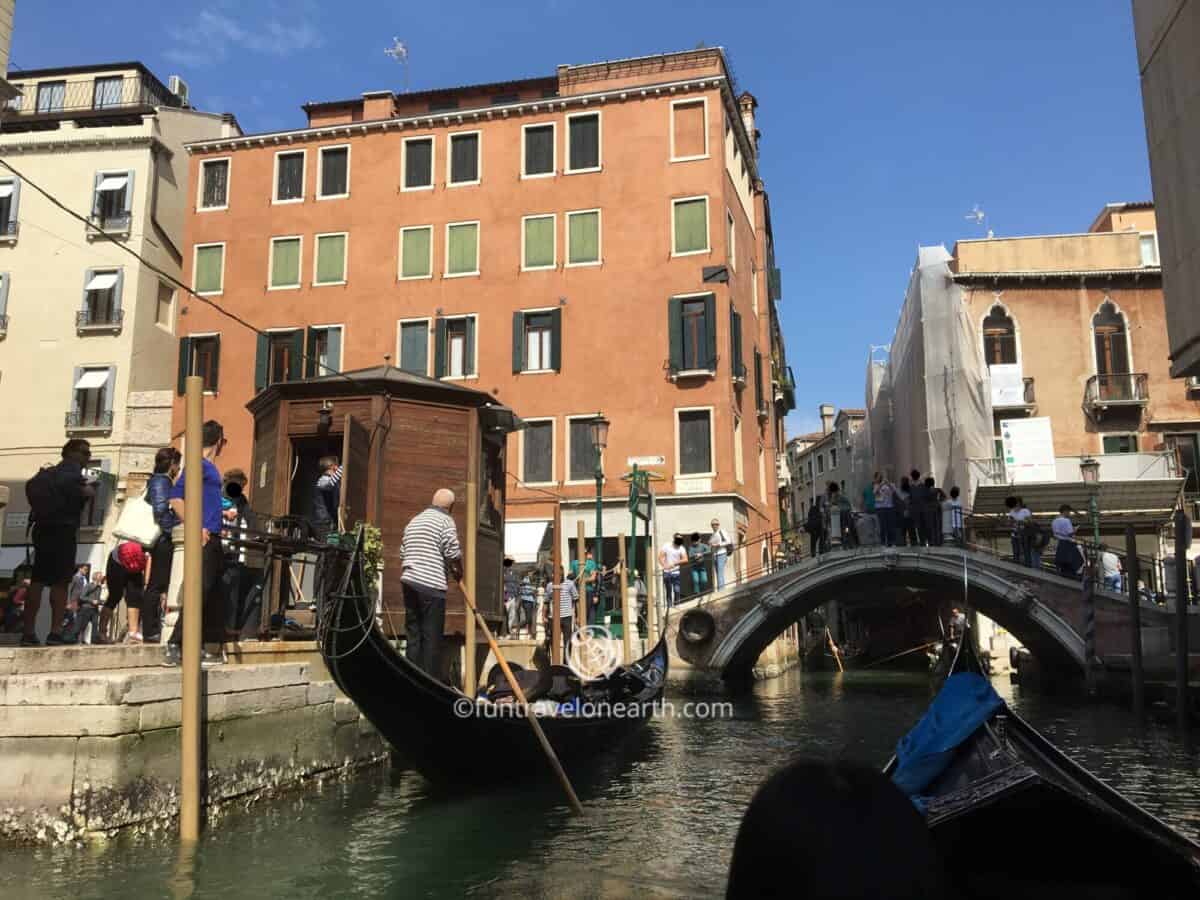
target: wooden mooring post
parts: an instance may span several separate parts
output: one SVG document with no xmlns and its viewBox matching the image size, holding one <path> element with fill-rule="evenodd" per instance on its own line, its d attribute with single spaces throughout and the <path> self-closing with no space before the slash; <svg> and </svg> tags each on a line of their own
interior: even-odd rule
<svg viewBox="0 0 1200 900">
<path fill-rule="evenodd" d="M 1139 582 L 1140 578 L 1140 565 L 1137 554 L 1135 529 L 1133 525 L 1126 525 L 1126 573 L 1130 610 L 1131 650 L 1132 705 L 1135 716 L 1140 719 L 1144 711 L 1144 680 L 1141 631 Z"/>
<path fill-rule="evenodd" d="M 1177 508 L 1174 516 L 1175 534 L 1176 621 L 1176 701 L 1177 723 L 1181 737 L 1186 741 L 1188 736 L 1190 713 L 1190 700 L 1188 686 L 1188 610 L 1189 586 L 1187 550 L 1191 542 L 1191 522 L 1183 508 Z"/>
</svg>

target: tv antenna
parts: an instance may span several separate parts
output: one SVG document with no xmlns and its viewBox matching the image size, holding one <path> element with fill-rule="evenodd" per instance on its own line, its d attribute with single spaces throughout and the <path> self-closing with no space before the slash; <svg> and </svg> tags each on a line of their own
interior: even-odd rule
<svg viewBox="0 0 1200 900">
<path fill-rule="evenodd" d="M 402 64 L 404 69 L 404 93 L 409 92 L 409 68 L 408 64 L 409 52 L 407 47 L 399 38 L 394 36 L 392 46 L 384 50 L 385 55 L 390 57 L 397 62 Z"/>
<path fill-rule="evenodd" d="M 987 216 L 980 204 L 976 203 L 971 211 L 964 218 L 978 226 L 982 227 L 987 220 Z M 988 238 L 993 238 L 993 233 L 990 228 L 987 231 Z"/>
</svg>

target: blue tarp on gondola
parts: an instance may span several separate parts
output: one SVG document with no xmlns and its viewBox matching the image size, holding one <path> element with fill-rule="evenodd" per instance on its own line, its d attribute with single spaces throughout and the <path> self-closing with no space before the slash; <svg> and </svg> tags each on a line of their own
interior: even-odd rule
<svg viewBox="0 0 1200 900">
<path fill-rule="evenodd" d="M 959 673 L 951 676 L 917 725 L 898 742 L 897 749 L 897 765 L 892 775 L 893 782 L 910 797 L 918 797 L 948 765 L 956 748 L 980 727 L 1004 703 L 986 679 L 976 673 Z"/>
</svg>

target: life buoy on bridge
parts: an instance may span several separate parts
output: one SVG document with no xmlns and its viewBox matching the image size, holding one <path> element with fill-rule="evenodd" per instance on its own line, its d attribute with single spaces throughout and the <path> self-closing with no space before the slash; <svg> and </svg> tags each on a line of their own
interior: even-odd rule
<svg viewBox="0 0 1200 900">
<path fill-rule="evenodd" d="M 686 642 L 696 645 L 705 643 L 711 639 L 715 633 L 715 622 L 711 614 L 703 610 L 693 609 L 684 613 L 680 620 L 679 627 L 679 634 Z"/>
</svg>

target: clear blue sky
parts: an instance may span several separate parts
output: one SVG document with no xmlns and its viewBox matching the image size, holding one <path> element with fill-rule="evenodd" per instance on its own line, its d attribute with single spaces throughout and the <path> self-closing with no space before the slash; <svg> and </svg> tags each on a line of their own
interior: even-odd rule
<svg viewBox="0 0 1200 900">
<path fill-rule="evenodd" d="M 402 70 L 382 52 L 396 35 L 410 48 L 411 88 L 418 89 L 550 74 L 555 66 L 690 48 L 702 42 L 727 48 L 739 85 L 758 96 L 761 157 L 784 284 L 782 318 L 797 385 L 798 410 L 788 419 L 789 434 L 814 429 L 818 402 L 861 407 L 867 345 L 889 343 L 918 243 L 935 244 L 983 234 L 964 217 L 978 202 L 998 235 L 1083 231 L 1104 202 L 1150 198 L 1149 176 L 1129 0 L 1024 0 L 826 3 L 812 0 L 712 3 L 542 0 L 520 5 L 470 0 L 450 5 L 389 2 L 248 0 L 166 5 L 117 0 L 17 0 L 12 63 L 25 68 L 140 58 L 161 76 L 181 74 L 200 108 L 234 112 L 248 132 L 300 126 L 304 101 L 351 97 L 369 89 L 402 88 Z"/>
</svg>

